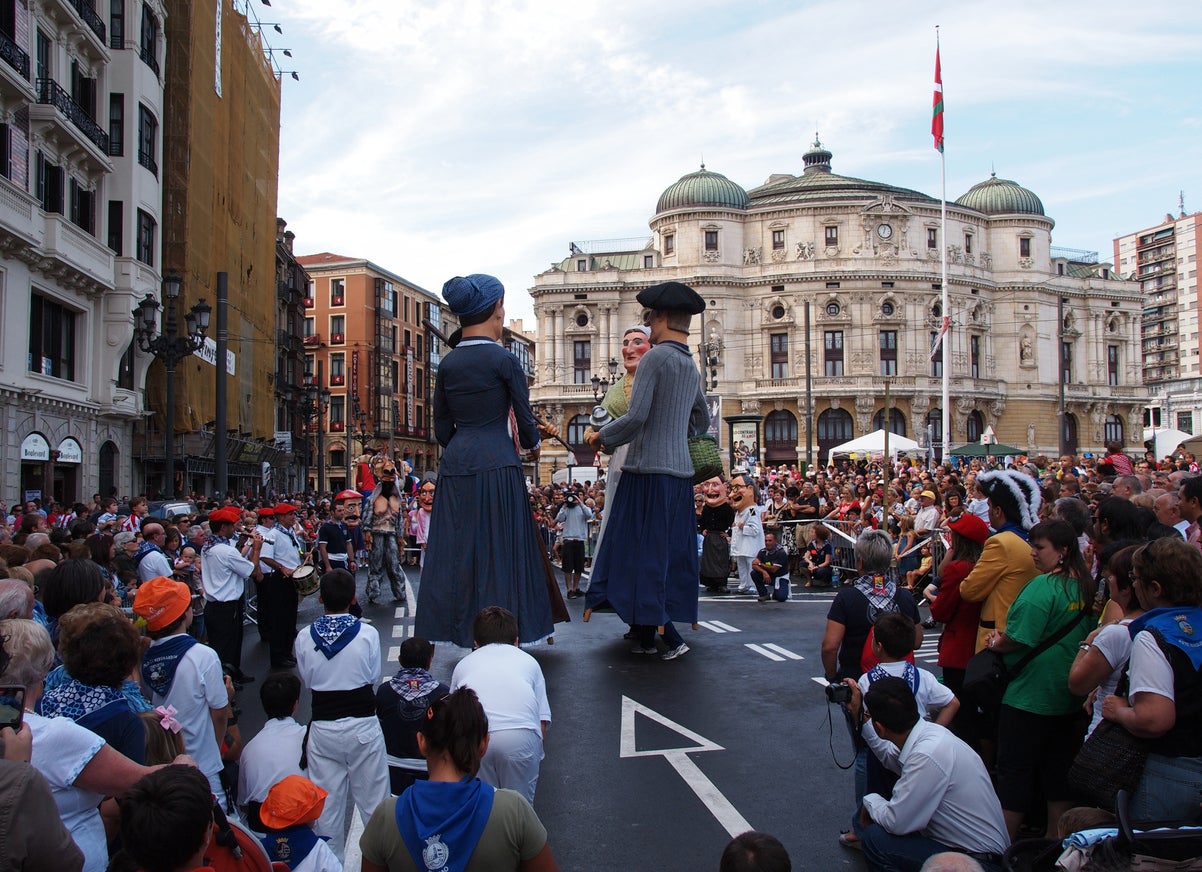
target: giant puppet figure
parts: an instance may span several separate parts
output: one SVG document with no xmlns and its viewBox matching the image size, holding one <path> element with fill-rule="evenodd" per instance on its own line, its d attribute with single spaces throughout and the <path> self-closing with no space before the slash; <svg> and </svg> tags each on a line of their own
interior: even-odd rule
<svg viewBox="0 0 1202 872">
<path fill-rule="evenodd" d="M 700 580 L 710 595 L 726 595 L 731 560 L 730 531 L 737 511 L 729 499 L 726 485 L 720 476 L 715 476 L 701 483 L 703 502 L 698 514 L 698 531 L 703 537 L 700 558 Z"/>
<path fill-rule="evenodd" d="M 394 602 L 406 602 L 406 577 L 401 566 L 402 541 L 405 534 L 405 507 L 403 495 L 397 480 L 397 469 L 391 458 L 384 454 L 378 454 L 371 458 L 371 472 L 376 484 L 366 499 L 361 519 L 368 553 L 367 595 L 369 604 L 374 604 L 380 593 L 384 576 L 388 577 Z"/>
</svg>

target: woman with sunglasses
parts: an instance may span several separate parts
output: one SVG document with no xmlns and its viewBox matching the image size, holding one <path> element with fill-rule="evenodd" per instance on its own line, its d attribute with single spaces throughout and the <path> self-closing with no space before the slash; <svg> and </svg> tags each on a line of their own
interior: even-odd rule
<svg viewBox="0 0 1202 872">
<path fill-rule="evenodd" d="M 1132 637 L 1127 698 L 1111 695 L 1102 702 L 1102 716 L 1121 725 L 1135 737 L 1156 740 L 1129 808 L 1133 820 L 1197 819 L 1202 788 L 1202 642 L 1202 552 L 1178 537 L 1155 539 L 1132 554 L 1133 589 L 1145 613 L 1134 620 L 1128 628 Z"/>
</svg>

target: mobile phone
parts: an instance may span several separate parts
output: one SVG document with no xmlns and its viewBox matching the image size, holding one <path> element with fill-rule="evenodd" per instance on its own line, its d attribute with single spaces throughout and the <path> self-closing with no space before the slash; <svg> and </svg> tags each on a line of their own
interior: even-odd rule
<svg viewBox="0 0 1202 872">
<path fill-rule="evenodd" d="M 26 690 L 25 686 L 5 686 L 0 688 L 0 729 L 11 727 L 15 732 L 19 732 L 23 723 L 24 703 Z"/>
</svg>

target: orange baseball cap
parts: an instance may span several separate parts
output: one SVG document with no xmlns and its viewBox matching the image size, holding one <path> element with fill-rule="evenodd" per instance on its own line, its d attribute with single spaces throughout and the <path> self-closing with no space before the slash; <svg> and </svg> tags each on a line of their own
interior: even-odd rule
<svg viewBox="0 0 1202 872">
<path fill-rule="evenodd" d="M 264 825 L 272 829 L 282 829 L 299 824 L 313 822 L 320 816 L 328 793 L 305 777 L 297 775 L 289 775 L 271 787 L 260 808 L 260 818 Z"/>
<path fill-rule="evenodd" d="M 148 629 L 153 633 L 170 625 L 180 618 L 191 605 L 191 592 L 187 585 L 166 577 L 160 576 L 143 583 L 138 587 L 133 606 L 134 612 L 146 620 Z"/>
</svg>

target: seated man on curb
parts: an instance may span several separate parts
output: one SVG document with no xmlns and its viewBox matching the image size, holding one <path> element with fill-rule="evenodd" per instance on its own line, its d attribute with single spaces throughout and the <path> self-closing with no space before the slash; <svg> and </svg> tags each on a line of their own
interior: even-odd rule
<svg viewBox="0 0 1202 872">
<path fill-rule="evenodd" d="M 868 716 L 877 734 L 897 750 L 882 762 L 900 775 L 889 801 L 878 794 L 867 794 L 851 825 L 859 838 L 870 870 L 899 870 L 917 872 L 930 856 L 951 850 L 970 855 L 989 872 L 1002 870 L 1002 854 L 1010 844 L 1000 804 L 980 756 L 944 727 L 919 719 L 917 699 L 904 679 L 890 676 L 874 682 L 863 699 L 856 683 L 848 680 L 852 695 L 848 708 L 855 721 Z"/>
<path fill-rule="evenodd" d="M 475 691 L 487 717 L 489 732 L 489 745 L 480 765 L 479 778 L 492 787 L 514 789 L 533 804 L 546 731 L 552 719 L 542 669 L 533 657 L 518 647 L 518 624 L 514 614 L 496 605 L 480 610 L 473 623 L 474 651 L 458 663 L 452 675 L 451 690 L 466 686 Z"/>
</svg>

